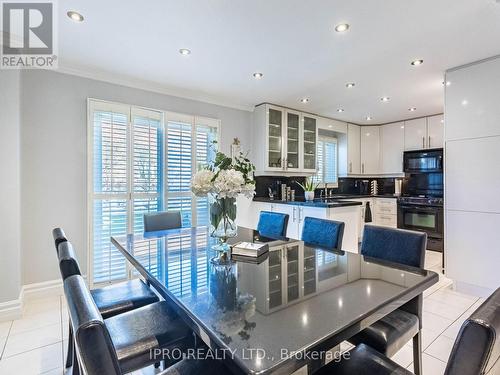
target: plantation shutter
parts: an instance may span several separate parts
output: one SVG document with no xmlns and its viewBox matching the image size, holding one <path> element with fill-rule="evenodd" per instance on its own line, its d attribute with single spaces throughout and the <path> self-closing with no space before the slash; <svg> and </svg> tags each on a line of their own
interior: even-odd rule
<svg viewBox="0 0 500 375">
<path fill-rule="evenodd" d="M 338 162 L 337 139 L 332 137 L 319 137 L 317 144 L 317 173 L 312 178 L 315 183 L 325 183 L 334 184 L 338 182 Z"/>
<path fill-rule="evenodd" d="M 127 220 L 128 159 L 127 154 L 128 140 L 129 107 L 104 103 L 92 103 L 90 113 L 92 121 L 93 151 L 93 196 L 92 207 L 93 211 L 92 230 L 92 274 L 94 283 L 109 282 L 115 280 L 125 279 L 127 275 L 126 261 L 110 241 L 111 236 L 127 234 L 128 225 Z"/>
<path fill-rule="evenodd" d="M 211 145 L 218 135 L 219 120 L 158 111 L 89 99 L 89 172 L 88 176 L 90 229 L 90 254 L 89 277 L 91 285 L 112 282 L 133 276 L 125 259 L 110 241 L 110 237 L 143 232 L 143 217 L 145 213 L 165 210 L 181 212 L 183 226 L 207 225 L 209 221 L 209 207 L 207 199 L 194 197 L 190 190 L 190 182 L 194 172 L 215 159 L 215 148 Z M 205 259 L 193 255 L 193 260 L 185 260 L 182 254 L 187 246 L 184 240 L 173 240 L 169 243 L 163 240 L 152 242 L 137 243 L 134 249 L 135 255 L 149 265 L 150 272 L 156 276 L 159 271 L 158 264 L 164 256 L 178 257 L 178 264 L 184 268 L 194 266 L 204 272 Z M 178 285 L 182 294 L 192 280 L 177 280 L 186 277 L 182 272 L 175 277 L 175 270 L 170 275 L 173 285 Z"/>
</svg>

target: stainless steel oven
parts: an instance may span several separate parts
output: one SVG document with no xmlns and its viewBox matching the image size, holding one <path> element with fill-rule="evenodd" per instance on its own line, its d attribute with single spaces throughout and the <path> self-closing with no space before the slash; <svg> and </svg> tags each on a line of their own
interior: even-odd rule
<svg viewBox="0 0 500 375">
<path fill-rule="evenodd" d="M 439 149 L 435 149 L 412 151 L 407 151 L 403 153 L 403 165 L 405 173 L 443 173 L 443 149 L 441 148 Z"/>
<path fill-rule="evenodd" d="M 427 233 L 428 238 L 427 249 L 438 251 L 443 251 L 444 216 L 443 211 L 442 198 L 433 199 L 431 198 L 401 198 L 398 202 L 398 213 L 397 217 L 398 223 L 398 228 L 420 231 Z M 421 200 L 417 204 L 415 200 Z"/>
</svg>

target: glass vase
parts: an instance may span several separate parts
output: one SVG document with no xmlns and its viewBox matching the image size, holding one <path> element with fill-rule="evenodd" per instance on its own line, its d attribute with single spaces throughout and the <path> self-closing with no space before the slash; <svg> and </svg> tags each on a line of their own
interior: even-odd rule
<svg viewBox="0 0 500 375">
<path fill-rule="evenodd" d="M 212 196 L 210 202 L 210 222 L 211 226 L 210 231 L 211 236 L 218 239 L 218 244 L 212 247 L 218 254 L 219 261 L 223 262 L 228 260 L 229 245 L 227 243 L 228 239 L 237 235 L 237 226 L 235 222 L 237 210 L 236 202 L 236 198 L 220 198 L 216 196 Z"/>
</svg>

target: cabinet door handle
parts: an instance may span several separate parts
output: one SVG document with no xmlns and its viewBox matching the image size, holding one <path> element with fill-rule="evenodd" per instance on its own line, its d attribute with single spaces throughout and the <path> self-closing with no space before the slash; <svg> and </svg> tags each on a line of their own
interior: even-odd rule
<svg viewBox="0 0 500 375">
<path fill-rule="evenodd" d="M 425 138 L 423 135 L 422 140 L 422 148 L 425 148 Z"/>
<path fill-rule="evenodd" d="M 293 212 L 292 219 L 294 223 L 296 220 L 296 207 L 293 207 Z"/>
<path fill-rule="evenodd" d="M 428 147 L 431 148 L 431 136 L 428 136 Z"/>
<path fill-rule="evenodd" d="M 349 165 L 349 173 L 352 173 L 352 162 L 350 162 Z"/>
<path fill-rule="evenodd" d="M 362 172 L 364 175 L 365 172 L 364 163 L 362 163 Z"/>
</svg>

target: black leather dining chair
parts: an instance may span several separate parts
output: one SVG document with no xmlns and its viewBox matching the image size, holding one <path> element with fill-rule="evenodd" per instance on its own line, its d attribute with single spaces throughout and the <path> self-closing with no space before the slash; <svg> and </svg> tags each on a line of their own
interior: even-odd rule
<svg viewBox="0 0 500 375">
<path fill-rule="evenodd" d="M 463 323 L 455 342 L 448 360 L 444 375 L 492 375 L 500 373 L 500 287 Z M 332 361 L 313 374 L 318 375 L 349 375 L 353 374 L 362 375 L 411 375 L 411 372 L 403 368 L 379 352 L 364 344 L 360 344 L 342 356 L 337 360 Z"/>
<path fill-rule="evenodd" d="M 342 222 L 324 219 L 309 217 L 305 217 L 303 227 L 301 238 L 302 241 L 309 245 L 315 245 L 324 249 L 341 250 L 343 238 L 344 228 L 345 224 Z"/>
<path fill-rule="evenodd" d="M 409 341 L 413 338 L 413 354 L 416 374 L 421 374 L 421 353 L 422 349 L 421 340 L 423 295 L 421 295 L 387 315 L 348 340 L 352 344 L 356 345 L 365 344 L 390 358 Z M 427 237 L 425 233 L 370 225 L 366 225 L 364 229 L 361 251 L 361 255 L 419 268 L 424 268 Z"/>
<path fill-rule="evenodd" d="M 289 218 L 288 214 L 279 213 L 267 211 L 261 211 L 260 214 L 258 223 L 257 230 L 261 236 L 273 238 L 287 237 L 286 236 Z"/>
<path fill-rule="evenodd" d="M 171 229 L 181 228 L 182 224 L 181 213 L 177 211 L 168 211 L 163 212 L 156 212 L 152 213 L 144 214 L 143 220 L 144 226 L 144 232 L 148 232 L 161 231 Z"/>
<path fill-rule="evenodd" d="M 163 358 L 155 358 L 156 350 L 167 350 L 171 351 L 175 349 L 185 350 L 192 345 L 192 338 L 189 328 L 178 318 L 172 318 L 169 313 L 169 308 L 166 301 L 154 303 L 107 319 L 103 319 L 81 275 L 74 275 L 64 279 L 64 291 L 67 301 L 71 324 L 73 331 L 79 366 L 85 375 L 116 375 L 128 373 L 150 365 L 157 362 Z"/>
<path fill-rule="evenodd" d="M 158 297 L 141 279 L 136 279 L 122 282 L 101 288 L 94 289 L 90 292 L 96 305 L 104 319 L 159 301 Z M 72 245 L 67 239 L 62 228 L 54 228 L 53 235 L 57 252 L 60 272 L 63 280 L 73 275 L 81 275 L 79 264 Z M 73 332 L 70 324 L 69 330 L 68 349 L 66 364 L 67 369 L 73 365 L 74 352 L 73 341 Z"/>
</svg>

